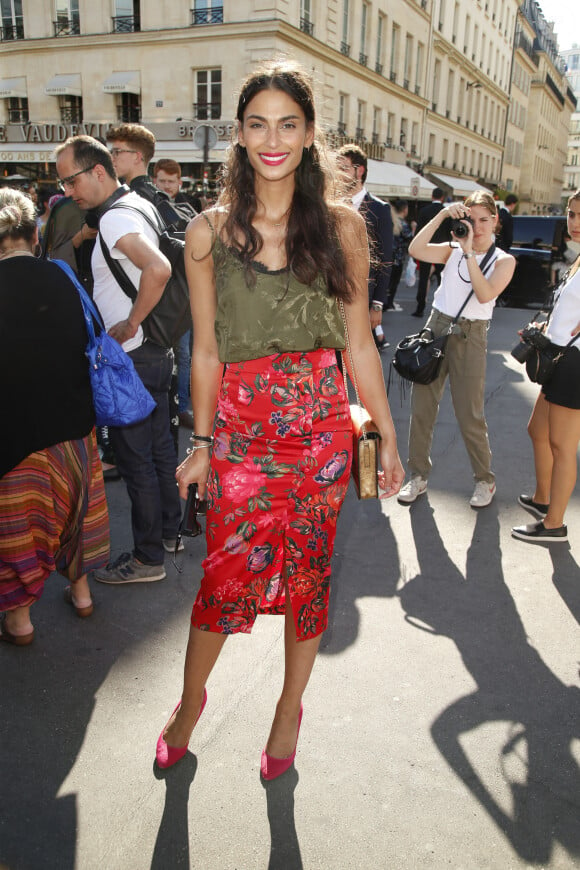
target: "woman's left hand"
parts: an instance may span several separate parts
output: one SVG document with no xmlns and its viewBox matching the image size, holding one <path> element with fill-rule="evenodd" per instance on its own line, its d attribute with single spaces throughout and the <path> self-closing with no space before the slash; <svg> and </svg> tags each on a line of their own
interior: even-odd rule
<svg viewBox="0 0 580 870">
<path fill-rule="evenodd" d="M 580 321 L 574 328 L 571 333 L 571 336 L 576 336 L 579 332 L 580 334 Z"/>
<path fill-rule="evenodd" d="M 405 473 L 395 445 L 388 444 L 381 441 L 380 456 L 382 469 L 378 475 L 381 499 L 392 497 L 398 493 L 404 481 Z"/>
</svg>

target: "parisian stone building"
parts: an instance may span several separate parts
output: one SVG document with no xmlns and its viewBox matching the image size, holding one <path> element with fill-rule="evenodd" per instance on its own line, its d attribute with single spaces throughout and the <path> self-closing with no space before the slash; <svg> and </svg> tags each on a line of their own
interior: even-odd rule
<svg viewBox="0 0 580 870">
<path fill-rule="evenodd" d="M 451 197 L 465 196 L 478 187 L 514 189 L 534 211 L 559 203 L 566 155 L 566 139 L 561 139 L 573 107 L 556 58 L 535 43 L 538 35 L 522 11 L 526 0 L 322 0 L 79 0 L 0 0 L 1 19 L 0 34 L 0 179 L 21 175 L 47 182 L 55 178 L 53 147 L 75 131 L 103 135 L 111 124 L 122 120 L 143 122 L 157 137 L 156 158 L 173 157 L 181 163 L 184 174 L 199 183 L 214 177 L 232 135 L 237 91 L 242 78 L 260 61 L 280 53 L 297 59 L 310 71 L 315 82 L 319 120 L 332 146 L 356 140 L 370 156 L 369 188 L 381 196 L 425 200 L 436 183 Z M 546 138 L 540 141 L 538 131 L 545 121 Z M 537 152 L 546 144 L 546 158 Z"/>
</svg>

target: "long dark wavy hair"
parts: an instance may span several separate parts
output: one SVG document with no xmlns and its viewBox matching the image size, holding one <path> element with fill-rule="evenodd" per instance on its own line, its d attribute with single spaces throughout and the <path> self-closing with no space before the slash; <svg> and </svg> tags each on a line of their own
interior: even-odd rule
<svg viewBox="0 0 580 870">
<path fill-rule="evenodd" d="M 302 159 L 295 173 L 295 189 L 289 215 L 285 245 L 287 269 L 302 283 L 310 285 L 321 275 L 330 294 L 346 300 L 351 298 L 352 291 L 347 274 L 345 258 L 339 242 L 337 209 L 333 204 L 334 181 L 330 167 L 327 163 L 321 134 L 316 129 L 314 101 L 311 83 L 306 73 L 299 65 L 285 60 L 275 59 L 256 70 L 244 82 L 240 93 L 236 117 L 239 123 L 243 123 L 245 110 L 252 99 L 263 90 L 272 89 L 286 93 L 298 104 L 304 113 L 307 124 L 314 128 L 315 136 L 313 144 L 304 150 Z M 218 204 L 227 208 L 227 217 L 223 229 L 229 245 L 237 251 L 243 264 L 247 283 L 252 287 L 256 278 L 252 263 L 262 249 L 263 239 L 252 224 L 257 211 L 257 199 L 255 191 L 254 172 L 244 147 L 237 143 L 231 147 L 222 172 L 222 191 Z"/>
</svg>

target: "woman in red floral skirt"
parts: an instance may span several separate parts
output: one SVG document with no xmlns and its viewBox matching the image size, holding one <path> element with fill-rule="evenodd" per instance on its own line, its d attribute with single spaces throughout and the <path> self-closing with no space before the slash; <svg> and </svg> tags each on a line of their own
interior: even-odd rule
<svg viewBox="0 0 580 870">
<path fill-rule="evenodd" d="M 191 734 L 207 700 L 205 684 L 229 633 L 250 632 L 258 613 L 285 614 L 285 673 L 283 687 L 261 764 L 262 777 L 269 780 L 289 769 L 294 759 L 302 714 L 302 698 L 328 617 L 330 566 L 338 515 L 348 486 L 352 444 L 349 406 L 336 356 L 346 347 L 338 300 L 343 301 L 361 398 L 381 432 L 381 484 L 385 498 L 398 492 L 404 476 L 397 449 L 380 360 L 370 331 L 367 284 L 369 257 L 364 221 L 352 209 L 331 199 L 335 182 L 317 137 L 312 89 L 306 74 L 294 64 L 274 61 L 251 75 L 242 86 L 237 112 L 238 135 L 225 168 L 224 189 L 217 206 L 194 219 L 186 232 L 186 255 L 195 337 L 192 360 L 192 391 L 195 426 L 191 451 L 176 473 L 182 498 L 192 482 L 208 500 L 206 537 L 208 548 L 200 590 L 193 608 L 182 698 L 158 740 L 156 757 L 159 767 L 168 767 L 185 755 Z"/>
</svg>

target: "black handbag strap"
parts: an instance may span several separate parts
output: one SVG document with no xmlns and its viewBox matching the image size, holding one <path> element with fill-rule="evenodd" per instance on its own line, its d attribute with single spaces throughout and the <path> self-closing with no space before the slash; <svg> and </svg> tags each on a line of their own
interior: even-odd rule
<svg viewBox="0 0 580 870">
<path fill-rule="evenodd" d="M 496 249 L 496 245 L 492 242 L 479 267 L 484 276 L 491 267 L 492 263 L 490 261 Z M 472 288 L 462 305 L 456 316 L 454 318 L 451 325 L 452 326 L 456 323 L 474 293 L 473 286 Z"/>
<path fill-rule="evenodd" d="M 110 270 L 122 291 L 134 302 L 137 297 L 137 290 L 118 261 L 113 258 L 99 231 L 99 240 L 101 249 L 106 262 Z M 148 214 L 137 206 L 120 203 L 117 205 L 114 201 L 111 206 L 101 213 L 100 218 L 108 211 L 113 210 L 127 210 L 139 213 L 159 236 L 164 232 L 165 228 L 160 217 L 157 226 Z"/>
</svg>

